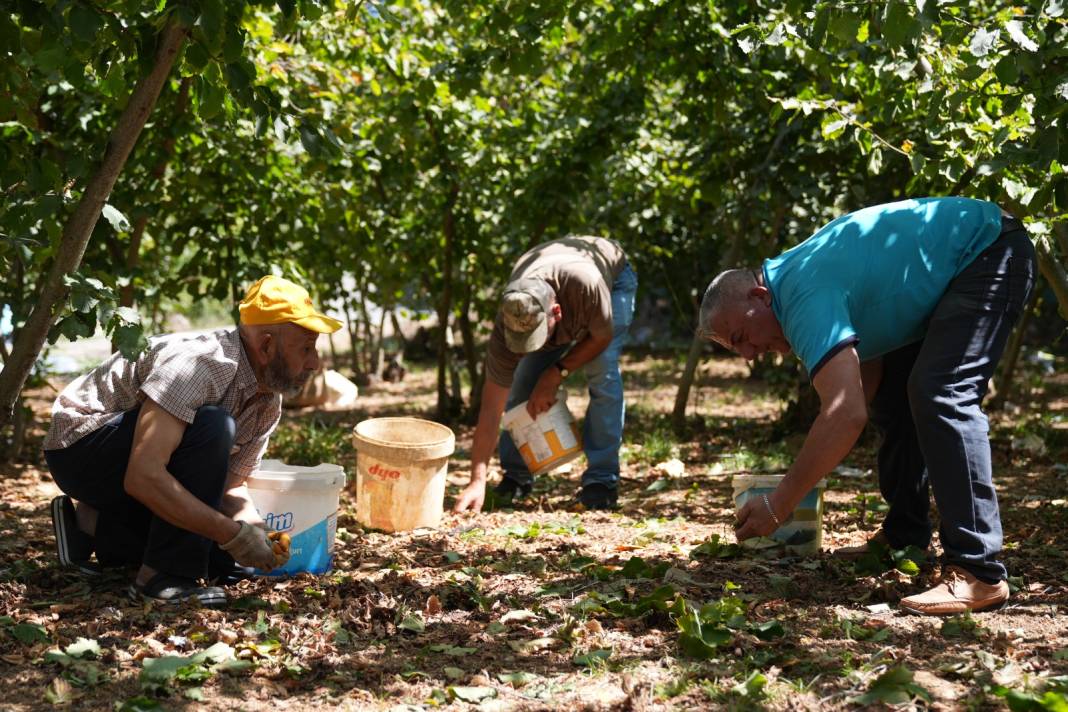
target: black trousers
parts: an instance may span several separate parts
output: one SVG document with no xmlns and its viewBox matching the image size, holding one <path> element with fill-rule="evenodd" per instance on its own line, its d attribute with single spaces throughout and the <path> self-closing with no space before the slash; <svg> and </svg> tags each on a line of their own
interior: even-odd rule
<svg viewBox="0 0 1068 712">
<path fill-rule="evenodd" d="M 1001 235 L 953 280 L 934 311 L 924 340 L 884 355 L 882 381 L 870 408 L 872 421 L 885 436 L 878 454 L 880 490 L 890 506 L 882 528 L 893 545 L 926 547 L 931 540 L 930 497 L 932 492 L 940 515 L 940 539 L 948 561 L 991 583 L 1008 575 L 999 557 L 1002 546 L 1002 528 L 993 478 L 987 419 L 980 406 L 1014 325 L 1024 309 L 1035 281 L 1035 250 L 1021 223 L 1006 217 Z"/>
<path fill-rule="evenodd" d="M 217 575 L 212 569 L 224 569 L 234 561 L 208 539 L 169 523 L 153 514 L 148 508 L 125 492 L 124 482 L 140 407 L 125 413 L 66 448 L 44 452 L 50 472 L 61 490 L 76 500 L 92 506 L 99 514 L 95 535 L 95 548 L 98 561 L 105 566 L 145 565 L 164 573 L 191 578 L 202 578 Z M 218 510 L 225 485 L 236 428 L 234 420 L 228 412 L 214 405 L 199 408 L 167 465 L 169 473 L 198 500 Z"/>
</svg>

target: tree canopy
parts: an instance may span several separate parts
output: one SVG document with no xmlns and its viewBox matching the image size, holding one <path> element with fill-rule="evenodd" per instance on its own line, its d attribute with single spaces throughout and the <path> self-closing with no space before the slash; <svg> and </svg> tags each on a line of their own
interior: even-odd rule
<svg viewBox="0 0 1068 712">
<path fill-rule="evenodd" d="M 690 327 L 699 291 L 718 268 L 755 261 L 796 243 L 834 215 L 878 202 L 924 195 L 965 195 L 993 200 L 1024 217 L 1039 247 L 1043 274 L 1068 314 L 1068 195 L 1066 121 L 1068 102 L 1068 16 L 1060 0 L 1021 5 L 987 2 L 681 2 L 402 0 L 396 2 L 164 0 L 150 4 L 125 0 L 15 1 L 0 7 L 0 257 L 7 272 L 2 295 L 14 326 L 13 346 L 4 345 L 0 406 L 8 411 L 45 339 L 86 337 L 102 327 L 128 355 L 144 346 L 143 316 L 180 295 L 236 300 L 243 285 L 269 270 L 297 277 L 321 298 L 350 308 L 363 333 L 373 332 L 368 306 L 429 308 L 460 330 L 472 383 L 477 383 L 482 322 L 492 315 L 498 290 L 517 255 L 539 241 L 572 233 L 602 234 L 622 241 L 641 277 L 643 289 L 671 301 L 680 334 Z M 111 151 L 124 140 L 130 147 L 108 186 L 99 186 Z M 447 350 L 440 336 L 439 411 L 448 411 Z M 154 108 L 136 93 L 154 73 L 161 74 Z M 145 114 L 144 130 L 122 123 L 138 109 Z M 168 42 L 174 53 L 165 68 L 160 61 Z"/>
</svg>

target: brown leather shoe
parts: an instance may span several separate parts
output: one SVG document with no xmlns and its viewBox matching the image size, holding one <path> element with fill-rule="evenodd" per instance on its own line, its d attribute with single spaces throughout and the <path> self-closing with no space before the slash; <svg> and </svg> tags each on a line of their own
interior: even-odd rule
<svg viewBox="0 0 1068 712">
<path fill-rule="evenodd" d="M 1009 589 L 1006 581 L 1002 580 L 995 584 L 987 584 L 958 566 L 947 566 L 943 572 L 940 582 L 933 589 L 900 600 L 899 607 L 907 611 L 923 615 L 945 615 L 958 614 L 967 611 L 979 611 L 1000 606 L 1009 599 Z"/>
</svg>

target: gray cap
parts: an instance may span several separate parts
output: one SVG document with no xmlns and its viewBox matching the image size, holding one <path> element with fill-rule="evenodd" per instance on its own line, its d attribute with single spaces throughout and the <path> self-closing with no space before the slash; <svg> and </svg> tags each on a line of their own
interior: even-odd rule
<svg viewBox="0 0 1068 712">
<path fill-rule="evenodd" d="M 511 352 L 525 354 L 542 348 L 548 339 L 548 314 L 555 297 L 553 289 L 541 278 L 522 278 L 510 282 L 505 288 L 500 307 L 500 312 L 506 345 Z"/>
</svg>

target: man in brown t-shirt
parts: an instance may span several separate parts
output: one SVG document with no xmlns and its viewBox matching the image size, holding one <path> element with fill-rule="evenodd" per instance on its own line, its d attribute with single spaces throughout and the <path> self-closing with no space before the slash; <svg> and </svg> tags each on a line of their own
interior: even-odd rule
<svg viewBox="0 0 1068 712">
<path fill-rule="evenodd" d="M 619 474 L 619 453 L 624 419 L 623 389 L 618 360 L 632 320 L 637 279 L 621 247 L 615 241 L 598 237 L 569 237 L 540 244 L 520 257 L 505 290 L 487 351 L 486 377 L 472 450 L 472 479 L 454 506 L 455 511 L 479 510 L 484 502 L 488 463 L 503 411 L 525 401 L 532 418 L 549 409 L 556 400 L 558 388 L 571 372 L 581 367 L 585 369 L 591 398 L 583 429 L 583 446 L 588 463 L 582 478 L 581 503 L 591 510 L 615 507 Z M 500 434 L 500 458 L 504 477 L 494 490 L 498 499 L 507 501 L 530 493 L 533 477 L 507 431 Z"/>
</svg>

